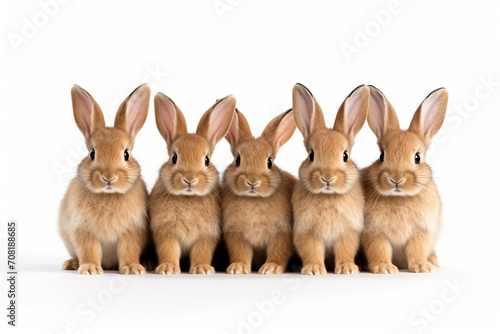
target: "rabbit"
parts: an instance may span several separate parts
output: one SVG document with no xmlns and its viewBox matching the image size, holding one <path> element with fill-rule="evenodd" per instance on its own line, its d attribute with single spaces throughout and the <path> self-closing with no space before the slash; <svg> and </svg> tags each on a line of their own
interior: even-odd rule
<svg viewBox="0 0 500 334">
<path fill-rule="evenodd" d="M 280 170 L 274 163 L 279 148 L 290 139 L 296 128 L 291 109 L 272 119 L 257 139 L 253 137 L 247 120 L 240 111 L 236 109 L 231 126 L 226 138 L 230 145 L 235 161 L 224 171 L 222 188 L 223 236 L 229 253 L 230 261 L 227 272 L 231 274 L 247 274 L 251 272 L 252 259 L 255 253 L 261 252 L 265 253 L 266 260 L 259 270 L 259 274 L 280 274 L 284 272 L 290 258 L 293 254 L 291 192 L 296 181 L 295 177 L 288 173 Z"/>
<path fill-rule="evenodd" d="M 144 274 L 145 270 L 139 261 L 148 237 L 147 204 L 148 195 L 146 185 L 141 176 L 140 168 L 132 153 L 135 137 L 145 122 L 149 106 L 150 88 L 146 83 L 135 89 L 120 105 L 115 118 L 114 127 L 106 127 L 103 114 L 98 104 L 88 92 L 76 85 L 72 87 L 71 93 L 74 116 L 77 125 L 84 136 L 89 153 L 78 166 L 77 176 L 71 181 L 60 206 L 58 225 L 60 234 L 71 257 L 62 265 L 65 270 L 78 270 L 78 274 L 102 274 L 104 269 L 109 270 L 118 268 L 121 274 Z"/>
<path fill-rule="evenodd" d="M 335 265 L 334 270 L 335 274 L 356 274 L 360 271 L 354 261 L 359 247 L 360 236 L 363 229 L 363 219 L 364 201 L 358 168 L 350 157 L 355 137 L 363 126 L 366 119 L 370 96 L 368 87 L 364 85 L 359 86 L 350 93 L 339 108 L 333 128 L 327 128 L 321 108 L 309 90 L 301 84 L 296 84 L 293 89 L 293 111 L 297 127 L 303 135 L 308 156 L 299 169 L 299 181 L 294 187 L 292 197 L 294 228 L 293 226 L 293 240 L 298 253 L 303 263 L 301 273 L 307 275 L 323 275 L 327 273 L 325 265 L 325 256 L 333 253 Z"/>
<path fill-rule="evenodd" d="M 211 274 L 215 272 L 211 264 L 214 251 L 220 239 L 221 229 L 221 212 L 219 174 L 210 159 L 216 145 L 228 132 L 236 106 L 236 99 L 231 95 L 219 100 L 203 114 L 200 120 L 195 134 L 188 133 L 185 119 L 181 111 L 171 99 L 159 92 L 154 99 L 156 121 L 158 129 L 166 142 L 170 159 L 161 167 L 158 179 L 151 192 L 149 204 L 151 216 L 151 227 L 158 257 L 158 265 L 154 271 L 158 274 L 180 274 L 180 257 L 187 253 L 190 257 L 189 274 Z"/>
<path fill-rule="evenodd" d="M 408 130 L 401 130 L 395 110 L 383 94 L 375 87 L 369 86 L 371 97 L 367 120 L 370 127 L 376 136 L 381 153 L 380 159 L 361 171 L 366 204 L 365 227 L 362 237 L 362 248 L 368 262 L 368 268 L 372 273 L 396 274 L 399 268 L 414 272 L 429 273 L 438 265 L 434 247 L 442 225 L 440 196 L 433 181 L 431 169 L 425 161 L 426 153 L 432 138 L 438 131 L 444 122 L 449 94 L 444 88 L 437 89 L 428 95 L 420 105 L 414 115 Z"/>
</svg>

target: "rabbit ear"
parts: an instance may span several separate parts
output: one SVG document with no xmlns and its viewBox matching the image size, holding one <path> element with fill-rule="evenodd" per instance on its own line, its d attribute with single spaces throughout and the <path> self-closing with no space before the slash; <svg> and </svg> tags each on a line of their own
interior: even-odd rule
<svg viewBox="0 0 500 334">
<path fill-rule="evenodd" d="M 341 105 L 337 114 L 333 129 L 342 133 L 348 137 L 350 143 L 353 144 L 354 138 L 363 126 L 366 120 L 370 98 L 370 89 L 365 85 L 361 85 L 354 89 L 348 96 Z"/>
<path fill-rule="evenodd" d="M 369 85 L 370 93 L 369 108 L 367 118 L 368 123 L 371 129 L 379 140 L 386 134 L 391 131 L 400 130 L 399 122 L 396 114 L 392 106 L 379 89 L 373 86 Z"/>
<path fill-rule="evenodd" d="M 165 140 L 169 148 L 172 144 L 179 136 L 187 134 L 187 127 L 185 119 L 181 111 L 170 98 L 162 93 L 157 93 L 154 99 L 155 113 L 156 123 L 159 131 Z"/>
<path fill-rule="evenodd" d="M 409 130 L 418 134 L 424 141 L 428 146 L 431 139 L 439 130 L 444 122 L 448 100 L 448 91 L 444 88 L 439 88 L 429 94 L 420 105 L 415 113 L 410 125 Z"/>
<path fill-rule="evenodd" d="M 114 126 L 128 133 L 133 140 L 144 124 L 147 116 L 149 106 L 150 92 L 151 92 L 150 87 L 146 84 L 142 84 L 133 91 L 122 103 L 119 108 L 115 118 Z"/>
<path fill-rule="evenodd" d="M 243 113 L 236 108 L 234 114 L 230 127 L 225 137 L 229 143 L 233 151 L 241 142 L 251 137 L 253 137 L 251 131 L 249 124 Z"/>
<path fill-rule="evenodd" d="M 88 141 L 91 135 L 98 129 L 105 128 L 105 121 L 101 109 L 97 103 L 89 93 L 78 85 L 74 85 L 71 90 L 72 104 L 75 121 L 80 130 Z"/>
<path fill-rule="evenodd" d="M 289 110 L 279 115 L 272 120 L 270 122 L 263 131 L 261 137 L 265 139 L 271 146 L 273 150 L 274 154 L 276 154 L 281 146 L 287 142 L 292 136 L 296 128 L 296 126 L 292 109 Z"/>
<path fill-rule="evenodd" d="M 216 101 L 214 105 L 206 111 L 200 120 L 196 132 L 196 134 L 201 136 L 207 139 L 213 149 L 218 142 L 226 135 L 231 125 L 236 106 L 236 98 L 232 95 L 228 96 Z"/>
<path fill-rule="evenodd" d="M 293 89 L 293 106 L 292 108 L 296 124 L 298 128 L 302 133 L 306 143 L 315 131 L 327 129 L 322 111 L 319 105 L 311 93 L 306 87 L 299 83 L 297 83 Z"/>
</svg>

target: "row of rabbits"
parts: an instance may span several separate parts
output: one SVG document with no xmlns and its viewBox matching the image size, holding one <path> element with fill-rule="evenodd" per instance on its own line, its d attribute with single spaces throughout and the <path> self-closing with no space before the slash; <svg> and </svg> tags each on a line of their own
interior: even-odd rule
<svg viewBox="0 0 500 334">
<path fill-rule="evenodd" d="M 430 272 L 438 264 L 434 248 L 441 226 L 441 202 L 429 167 L 425 162 L 425 154 L 431 139 L 443 124 L 449 95 L 445 89 L 437 89 L 425 98 L 415 113 L 408 130 L 401 130 L 395 111 L 383 94 L 376 87 L 361 85 L 350 93 L 339 108 L 333 128 L 326 127 L 321 107 L 308 89 L 299 83 L 293 87 L 293 108 L 271 120 L 259 137 L 253 136 L 246 118 L 236 107 L 236 100 L 232 95 L 219 100 L 203 114 L 195 133 L 189 133 L 183 113 L 170 98 L 160 92 L 154 97 L 154 104 L 157 127 L 166 142 L 170 159 L 161 167 L 158 180 L 149 195 L 132 152 L 135 137 L 145 122 L 149 106 L 150 89 L 145 83 L 132 92 L 119 107 L 113 127 L 106 127 L 101 109 L 89 93 L 75 85 L 71 92 L 75 120 L 85 139 L 90 154 L 79 165 L 77 175 L 71 182 L 60 206 L 59 230 L 71 257 L 62 267 L 84 274 L 100 274 L 105 269 L 118 269 L 123 274 L 144 274 L 147 261 L 141 262 L 140 255 L 153 246 L 157 261 L 152 268 L 159 274 L 180 274 L 180 257 L 189 255 L 191 274 L 209 274 L 215 271 L 211 264 L 213 255 L 222 234 L 229 256 L 228 274 L 245 274 L 250 272 L 257 261 L 261 274 L 279 274 L 284 272 L 291 257 L 297 252 L 302 261 L 302 274 L 321 275 L 326 273 L 325 257 L 333 257 L 337 274 L 354 274 L 360 272 L 354 258 L 360 251 L 367 264 L 367 270 L 376 273 L 396 273 L 400 267 L 413 272 Z M 299 179 L 279 169 L 274 163 L 279 148 L 290 139 L 297 127 L 301 131 L 308 156 L 299 169 Z M 378 139 L 381 155 L 372 165 L 360 171 L 350 157 L 355 137 L 367 120 Z M 210 159 L 217 143 L 225 137 L 230 144 L 234 162 L 228 166 L 219 185 L 219 174 Z M 265 259 L 259 263 L 258 254 Z"/>
</svg>

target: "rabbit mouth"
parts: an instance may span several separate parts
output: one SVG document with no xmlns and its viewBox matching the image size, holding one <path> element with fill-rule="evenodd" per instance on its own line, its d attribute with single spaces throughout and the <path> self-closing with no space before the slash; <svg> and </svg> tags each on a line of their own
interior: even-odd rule
<svg viewBox="0 0 500 334">
<path fill-rule="evenodd" d="M 324 186 L 326 187 L 322 188 L 320 192 L 325 193 L 329 193 L 329 194 L 337 192 L 335 190 L 335 189 L 330 186 Z"/>
<path fill-rule="evenodd" d="M 260 196 L 258 192 L 257 193 L 256 189 L 253 188 L 248 190 L 247 189 L 246 194 L 249 196 Z"/>
<path fill-rule="evenodd" d="M 113 193 L 117 192 L 117 190 L 114 186 L 110 185 L 105 185 L 107 186 L 103 187 L 102 191 L 105 193 Z"/>
<path fill-rule="evenodd" d="M 197 193 L 193 187 L 189 187 L 185 188 L 182 192 L 182 194 L 192 196 L 197 195 Z"/>
<path fill-rule="evenodd" d="M 407 196 L 409 195 L 405 190 L 400 187 L 394 187 L 389 191 L 388 195 L 391 196 Z"/>
</svg>

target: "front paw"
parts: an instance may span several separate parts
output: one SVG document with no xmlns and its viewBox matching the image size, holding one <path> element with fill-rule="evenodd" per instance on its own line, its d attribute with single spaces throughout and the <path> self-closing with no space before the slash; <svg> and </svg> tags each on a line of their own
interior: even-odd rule
<svg viewBox="0 0 500 334">
<path fill-rule="evenodd" d="M 146 271 L 144 267 L 141 264 L 137 263 L 132 263 L 132 264 L 120 266 L 119 271 L 122 274 L 126 275 L 130 274 L 135 275 L 142 275 L 146 273 Z"/>
<path fill-rule="evenodd" d="M 165 275 L 180 274 L 180 268 L 179 264 L 169 263 L 162 263 L 156 267 L 155 272 L 156 274 Z"/>
<path fill-rule="evenodd" d="M 301 274 L 306 275 L 324 275 L 327 273 L 326 268 L 324 264 L 304 264 L 301 270 Z"/>
<path fill-rule="evenodd" d="M 283 273 L 285 269 L 284 266 L 278 264 L 273 262 L 265 262 L 260 268 L 258 272 L 260 274 L 281 274 Z"/>
<path fill-rule="evenodd" d="M 103 270 L 101 266 L 95 264 L 89 263 L 82 263 L 78 269 L 78 273 L 84 275 L 98 275 L 103 274 Z"/>
<path fill-rule="evenodd" d="M 246 264 L 242 262 L 233 262 L 235 263 L 231 263 L 227 269 L 227 273 L 232 274 L 248 274 L 251 272 L 251 268 L 250 264 Z"/>
<path fill-rule="evenodd" d="M 71 258 L 73 259 L 66 260 L 63 264 L 62 269 L 65 270 L 78 270 L 79 266 L 79 262 L 78 259 L 77 259 Z"/>
<path fill-rule="evenodd" d="M 200 274 L 204 275 L 209 274 L 214 274 L 215 272 L 215 270 L 213 266 L 206 264 L 201 264 L 199 265 L 194 265 L 190 267 L 189 273 L 192 274 Z"/>
<path fill-rule="evenodd" d="M 399 272 L 398 268 L 391 263 L 379 263 L 370 267 L 370 268 L 373 273 L 380 274 L 394 274 Z"/>
<path fill-rule="evenodd" d="M 433 264 L 428 261 L 419 261 L 421 262 L 417 262 L 411 263 L 409 264 L 408 268 L 410 272 L 419 273 L 431 273 L 435 267 Z"/>
<path fill-rule="evenodd" d="M 357 274 L 359 273 L 359 269 L 357 265 L 351 262 L 344 262 L 346 263 L 341 263 L 335 266 L 335 271 L 334 269 L 335 274 L 346 274 L 348 275 Z"/>
</svg>

